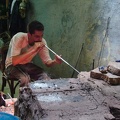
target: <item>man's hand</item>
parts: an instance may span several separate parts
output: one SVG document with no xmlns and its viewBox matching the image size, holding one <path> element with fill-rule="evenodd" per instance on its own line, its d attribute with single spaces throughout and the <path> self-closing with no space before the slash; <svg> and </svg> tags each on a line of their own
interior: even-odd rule
<svg viewBox="0 0 120 120">
<path fill-rule="evenodd" d="M 56 55 L 55 58 L 55 60 L 57 64 L 61 64 L 62 63 L 61 56 L 60 54 L 60 56 Z"/>
<path fill-rule="evenodd" d="M 60 56 L 56 55 L 54 60 L 50 60 L 45 63 L 47 67 L 49 67 L 53 66 L 57 64 L 61 64 L 62 63 L 61 56 L 60 54 Z"/>
<path fill-rule="evenodd" d="M 37 49 L 43 49 L 41 48 L 45 47 L 44 43 L 42 42 L 35 42 L 34 44 L 34 48 Z"/>
</svg>

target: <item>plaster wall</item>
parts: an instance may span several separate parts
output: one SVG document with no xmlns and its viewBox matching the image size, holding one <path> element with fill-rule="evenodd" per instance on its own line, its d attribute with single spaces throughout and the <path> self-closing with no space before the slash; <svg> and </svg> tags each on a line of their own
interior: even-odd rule
<svg viewBox="0 0 120 120">
<path fill-rule="evenodd" d="M 37 20 L 41 21 L 44 25 L 45 26 L 44 37 L 45 38 L 47 42 L 49 47 L 58 54 L 60 55 L 61 54 L 64 59 L 70 64 L 80 71 L 89 71 L 94 68 L 98 66 L 105 65 L 110 61 L 120 60 L 120 48 L 119 50 L 120 42 L 119 38 L 120 36 L 120 23 L 119 25 L 120 17 L 120 1 L 118 0 L 62 0 L 42 0 L 44 1 L 36 0 L 29 0 L 29 7 L 28 5 L 29 10 L 27 12 L 27 22 L 29 22 L 36 19 Z M 74 72 L 74 70 L 66 64 L 62 62 L 62 65 L 58 65 L 52 68 L 48 68 L 44 66 L 37 56 L 34 60 L 34 62 L 40 66 L 41 66 L 47 71 L 58 77 L 76 77 L 78 73 Z M 52 58 L 54 58 L 54 55 L 50 52 Z"/>
</svg>

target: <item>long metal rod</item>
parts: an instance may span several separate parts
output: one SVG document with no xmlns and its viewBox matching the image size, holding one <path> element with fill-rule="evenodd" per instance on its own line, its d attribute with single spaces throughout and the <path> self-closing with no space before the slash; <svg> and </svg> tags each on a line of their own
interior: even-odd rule
<svg viewBox="0 0 120 120">
<path fill-rule="evenodd" d="M 78 73 L 81 73 L 71 65 L 65 60 L 56 53 L 46 45 L 44 46 L 49 49 L 52 53 L 60 57 L 61 60 L 73 69 Z"/>
</svg>

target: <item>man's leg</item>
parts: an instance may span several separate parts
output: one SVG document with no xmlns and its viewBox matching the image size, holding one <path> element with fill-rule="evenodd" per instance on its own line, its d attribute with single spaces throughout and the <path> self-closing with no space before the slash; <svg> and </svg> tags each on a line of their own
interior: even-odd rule
<svg viewBox="0 0 120 120">
<path fill-rule="evenodd" d="M 24 69 L 25 68 L 20 65 L 12 66 L 11 64 L 9 67 L 5 69 L 5 73 L 7 74 L 8 78 L 9 76 L 17 79 L 20 81 L 20 86 L 22 87 L 23 86 L 27 86 L 30 81 L 30 77 L 26 70 Z"/>
<path fill-rule="evenodd" d="M 32 63 L 28 63 L 24 65 L 24 67 L 27 72 L 30 76 L 31 79 L 36 80 L 46 79 L 50 79 L 50 77 L 47 73 L 46 74 L 42 68 Z"/>
<path fill-rule="evenodd" d="M 31 79 L 35 80 L 39 80 L 44 79 L 42 80 L 46 79 L 50 79 L 50 78 L 47 73 L 44 72 L 43 69 L 36 65 L 32 63 L 29 63 L 25 64 L 20 64 L 15 66 L 11 65 L 5 70 L 5 72 L 8 76 L 17 78 L 20 82 L 20 86 L 22 87 L 23 86 L 27 86 L 28 84 L 31 80 Z"/>
</svg>

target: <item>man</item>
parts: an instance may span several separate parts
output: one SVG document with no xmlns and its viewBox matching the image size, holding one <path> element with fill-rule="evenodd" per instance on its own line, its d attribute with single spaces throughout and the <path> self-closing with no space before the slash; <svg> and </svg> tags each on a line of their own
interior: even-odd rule
<svg viewBox="0 0 120 120">
<path fill-rule="evenodd" d="M 45 72 L 44 73 L 43 69 L 37 66 L 31 62 L 35 55 L 39 54 L 40 57 L 42 61 L 46 66 L 50 67 L 55 65 L 56 64 L 61 64 L 62 61 L 61 60 L 59 56 L 55 56 L 55 59 L 52 60 L 49 54 L 49 52 L 47 48 L 44 46 L 47 45 L 47 44 L 44 38 L 43 39 L 43 34 L 44 28 L 43 24 L 38 21 L 32 21 L 28 26 L 28 33 L 24 33 L 20 32 L 14 35 L 10 42 L 5 64 L 6 68 L 5 71 L 7 74 L 8 75 L 15 77 L 20 80 L 20 86 L 27 86 L 31 79 L 37 80 L 40 79 L 44 79 L 49 78 Z"/>
</svg>

